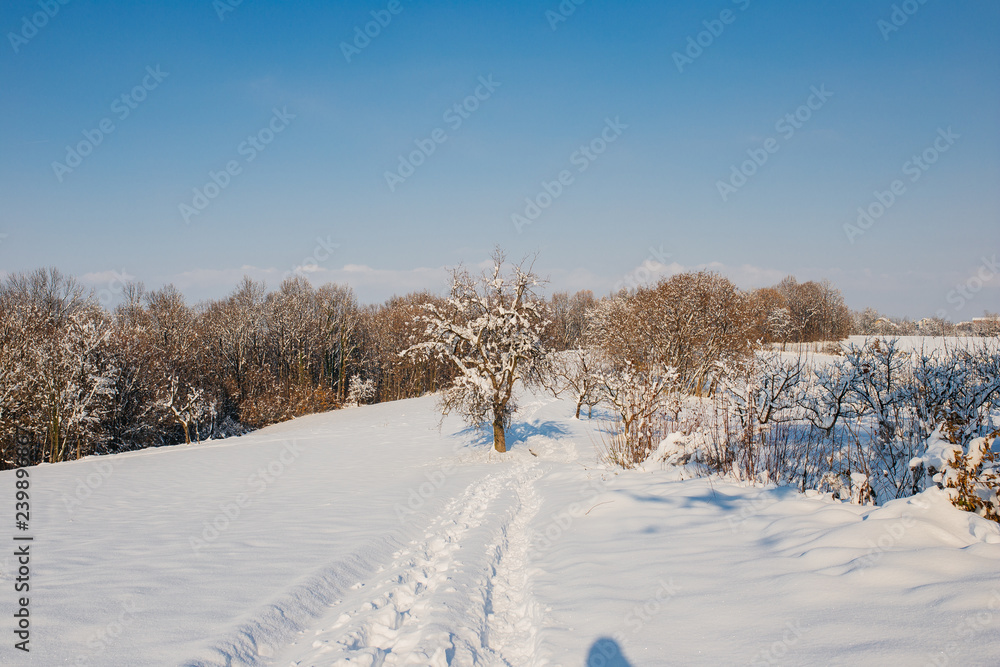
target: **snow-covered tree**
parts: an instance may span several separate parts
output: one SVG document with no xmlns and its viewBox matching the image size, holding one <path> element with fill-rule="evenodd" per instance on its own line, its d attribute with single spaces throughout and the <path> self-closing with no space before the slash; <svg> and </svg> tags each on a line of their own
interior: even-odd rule
<svg viewBox="0 0 1000 667">
<path fill-rule="evenodd" d="M 418 321 L 425 325 L 424 339 L 401 354 L 419 357 L 434 356 L 448 361 L 457 368 L 458 374 L 451 386 L 442 393 L 442 413 L 457 412 L 471 424 L 479 426 L 492 425 L 496 452 L 506 452 L 505 432 L 516 410 L 515 385 L 530 375 L 534 367 L 546 354 L 542 339 L 546 325 L 545 304 L 533 291 L 542 283 L 535 274 L 521 264 L 504 273 L 505 256 L 498 248 L 493 255 L 493 267 L 477 279 L 462 267 L 453 272 L 450 296 L 443 305 L 428 303 Z"/>
<path fill-rule="evenodd" d="M 361 375 L 355 375 L 350 377 L 349 386 L 350 387 L 347 399 L 348 404 L 359 406 L 364 403 L 368 403 L 376 396 L 376 381 L 372 378 L 362 379 Z"/>
<path fill-rule="evenodd" d="M 104 440 L 102 421 L 109 407 L 115 369 L 107 363 L 107 338 L 106 317 L 92 296 L 88 296 L 82 285 L 53 269 L 11 276 L 4 287 L 3 307 L 6 321 L 3 346 L 11 363 L 3 367 L 3 374 L 10 373 L 10 380 L 3 382 L 6 408 L 0 408 L 0 416 L 7 424 L 32 434 L 33 440 L 44 436 L 45 444 L 40 456 L 50 462 L 67 460 L 72 453 L 78 458 L 95 450 Z"/>
<path fill-rule="evenodd" d="M 161 387 L 157 404 L 160 408 L 172 415 L 182 430 L 186 444 L 190 444 L 192 431 L 197 436 L 197 423 L 201 420 L 214 416 L 216 408 L 206 397 L 204 390 L 184 382 L 175 373 L 167 377 L 167 382 Z"/>
</svg>

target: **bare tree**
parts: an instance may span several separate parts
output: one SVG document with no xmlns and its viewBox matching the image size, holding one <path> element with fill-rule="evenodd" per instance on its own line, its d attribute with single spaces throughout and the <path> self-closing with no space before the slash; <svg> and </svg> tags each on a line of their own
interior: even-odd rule
<svg viewBox="0 0 1000 667">
<path fill-rule="evenodd" d="M 633 294 L 623 294 L 603 301 L 594 309 L 591 323 L 595 342 L 608 355 L 613 367 L 623 367 L 626 362 L 639 372 L 673 369 L 677 372 L 681 390 L 699 395 L 713 392 L 720 363 L 749 355 L 754 347 L 752 320 L 747 311 L 747 297 L 725 278 L 709 271 L 675 275 L 650 288 L 641 288 Z"/>
<path fill-rule="evenodd" d="M 186 445 L 191 443 L 191 427 L 200 420 L 213 414 L 214 406 L 207 402 L 204 390 L 181 381 L 177 374 L 173 374 L 168 379 L 167 383 L 162 387 L 158 405 L 172 415 L 181 427 Z"/>
<path fill-rule="evenodd" d="M 839 340 L 850 334 L 851 324 L 851 313 L 844 303 L 841 293 L 827 280 L 818 283 L 811 281 L 799 284 L 793 275 L 782 280 L 775 288 L 785 299 L 790 315 L 795 342 L 806 342 L 826 340 Z"/>
<path fill-rule="evenodd" d="M 553 294 L 549 302 L 549 313 L 550 323 L 547 329 L 547 342 L 554 350 L 559 351 L 579 348 L 582 344 L 587 326 L 587 312 L 597 303 L 591 291 L 585 290 L 570 296 L 568 292 L 560 292 Z"/>
<path fill-rule="evenodd" d="M 600 354 L 597 350 L 585 348 L 552 353 L 539 378 L 539 383 L 558 397 L 565 393 L 570 393 L 575 403 L 575 418 L 579 420 L 582 407 L 588 406 L 588 418 L 592 412 L 592 408 L 602 400 L 601 385 L 602 387 Z"/>
<path fill-rule="evenodd" d="M 342 401 L 347 397 L 349 371 L 353 359 L 360 348 L 360 335 L 361 313 L 353 291 L 349 286 L 330 283 L 320 288 L 317 295 L 323 317 L 322 328 L 325 332 L 327 344 L 327 358 L 338 399 Z"/>
</svg>

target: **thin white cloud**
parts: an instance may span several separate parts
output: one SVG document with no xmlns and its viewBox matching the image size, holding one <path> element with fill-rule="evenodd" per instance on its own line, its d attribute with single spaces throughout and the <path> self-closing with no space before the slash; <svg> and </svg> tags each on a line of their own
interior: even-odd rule
<svg viewBox="0 0 1000 667">
<path fill-rule="evenodd" d="M 103 285 L 111 283 L 118 284 L 122 284 L 136 280 L 135 276 L 128 273 L 127 269 L 123 268 L 120 270 L 107 270 L 103 271 L 86 273 L 80 276 L 80 281 L 89 285 Z"/>
<path fill-rule="evenodd" d="M 166 282 L 171 282 L 184 293 L 200 299 L 218 298 L 231 292 L 245 276 L 257 281 L 264 281 L 269 289 L 276 289 L 284 279 L 297 274 L 303 276 L 316 287 L 329 283 L 348 284 L 362 302 L 380 302 L 392 296 L 423 290 L 441 293 L 447 286 L 448 270 L 443 267 L 422 267 L 398 270 L 380 269 L 358 264 L 350 264 L 337 268 L 330 268 L 312 264 L 305 264 L 298 267 L 282 269 L 271 267 L 267 268 L 245 265 L 238 268 L 189 270 L 168 277 Z"/>
</svg>

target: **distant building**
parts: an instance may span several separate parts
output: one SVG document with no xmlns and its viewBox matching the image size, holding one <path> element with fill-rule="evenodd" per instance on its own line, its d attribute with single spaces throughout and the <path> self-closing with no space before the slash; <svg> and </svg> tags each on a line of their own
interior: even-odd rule
<svg viewBox="0 0 1000 667">
<path fill-rule="evenodd" d="M 899 326 L 887 318 L 881 317 L 875 321 L 874 326 L 875 330 L 880 334 L 892 333 L 898 330 Z"/>
<path fill-rule="evenodd" d="M 975 326 L 974 322 L 970 321 L 964 321 L 956 324 L 956 331 L 967 334 L 973 334 Z"/>
<path fill-rule="evenodd" d="M 1000 335 L 1000 317 L 996 316 L 988 316 L 986 317 L 979 317 L 972 320 L 974 334 L 986 336 L 996 336 Z"/>
<path fill-rule="evenodd" d="M 959 322 L 956 326 L 956 330 L 966 335 L 993 336 L 1000 335 L 1000 317 L 991 316 L 985 317 L 978 317 L 968 321 Z"/>
</svg>

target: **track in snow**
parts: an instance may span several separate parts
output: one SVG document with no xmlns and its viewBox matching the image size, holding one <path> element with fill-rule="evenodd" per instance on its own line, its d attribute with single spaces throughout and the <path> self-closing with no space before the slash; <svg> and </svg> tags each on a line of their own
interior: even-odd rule
<svg viewBox="0 0 1000 667">
<path fill-rule="evenodd" d="M 513 462 L 473 482 L 427 525 L 422 536 L 395 552 L 390 563 L 375 574 L 355 584 L 290 645 L 276 652 L 272 664 L 281 666 L 346 665 L 372 667 L 407 665 L 530 665 L 536 642 L 537 608 L 530 595 L 525 563 L 529 546 L 528 524 L 541 505 L 533 485 L 540 475 L 534 462 Z"/>
</svg>

